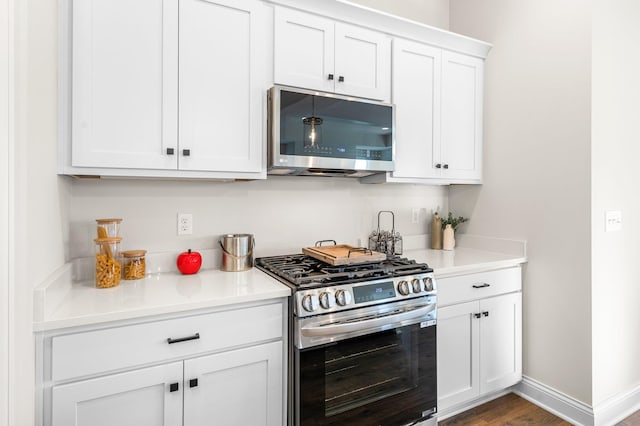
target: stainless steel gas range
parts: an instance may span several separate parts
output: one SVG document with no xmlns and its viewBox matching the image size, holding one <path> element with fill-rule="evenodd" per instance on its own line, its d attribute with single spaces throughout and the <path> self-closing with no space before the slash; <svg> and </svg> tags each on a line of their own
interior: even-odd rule
<svg viewBox="0 0 640 426">
<path fill-rule="evenodd" d="M 256 266 L 292 288 L 293 292 L 290 302 L 289 395 L 289 424 L 297 426 L 356 425 L 373 426 L 435 425 L 437 408 L 436 353 L 437 288 L 432 269 L 428 265 L 397 257 L 374 263 L 349 266 L 333 266 L 301 254 L 257 258 Z"/>
</svg>

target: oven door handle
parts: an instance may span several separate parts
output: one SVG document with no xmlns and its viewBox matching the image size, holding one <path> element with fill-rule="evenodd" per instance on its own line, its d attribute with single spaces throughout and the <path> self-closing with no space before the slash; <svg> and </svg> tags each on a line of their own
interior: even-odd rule
<svg viewBox="0 0 640 426">
<path fill-rule="evenodd" d="M 430 304 L 422 307 L 388 315 L 382 315 L 375 318 L 345 323 L 339 323 L 314 326 L 306 326 L 301 328 L 301 333 L 306 336 L 333 336 L 348 333 L 361 331 L 387 325 L 392 325 L 400 323 L 404 321 L 408 321 L 422 318 L 436 309 L 436 304 Z"/>
</svg>

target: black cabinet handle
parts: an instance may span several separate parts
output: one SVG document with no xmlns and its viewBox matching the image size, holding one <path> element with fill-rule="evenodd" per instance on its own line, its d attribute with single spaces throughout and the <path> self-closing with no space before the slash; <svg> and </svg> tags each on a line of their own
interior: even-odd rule
<svg viewBox="0 0 640 426">
<path fill-rule="evenodd" d="M 443 166 L 439 163 L 437 163 L 435 166 L 435 168 L 439 169 Z"/>
<path fill-rule="evenodd" d="M 448 169 L 449 167 L 449 165 L 448 164 L 444 164 L 443 167 L 444 169 Z"/>
<path fill-rule="evenodd" d="M 486 317 L 490 316 L 489 315 L 489 312 L 487 311 L 483 312 L 482 311 L 482 315 Z"/>
<path fill-rule="evenodd" d="M 194 379 L 190 379 L 189 384 L 190 388 L 197 387 L 198 385 L 198 379 L 196 378 Z"/>
<path fill-rule="evenodd" d="M 475 318 L 479 318 L 481 317 L 481 313 L 475 313 L 474 316 Z"/>
<path fill-rule="evenodd" d="M 328 74 L 328 80 L 334 80 L 334 74 Z"/>
<path fill-rule="evenodd" d="M 345 81 L 344 76 L 339 76 L 338 80 L 339 82 L 343 82 Z"/>
<path fill-rule="evenodd" d="M 482 288 L 490 287 L 490 284 L 486 283 L 481 283 L 483 284 L 474 284 L 472 287 L 477 289 Z"/>
<path fill-rule="evenodd" d="M 177 383 L 171 383 L 169 386 L 170 393 L 171 392 L 175 392 L 179 390 L 179 383 L 175 382 Z"/>
<path fill-rule="evenodd" d="M 183 156 L 190 156 L 190 149 L 183 149 Z"/>
<path fill-rule="evenodd" d="M 174 155 L 174 148 L 167 148 L 166 150 L 166 154 L 169 155 Z"/>
<path fill-rule="evenodd" d="M 167 338 L 167 343 L 170 344 L 178 343 L 192 340 L 196 340 L 200 338 L 200 337 L 199 333 L 195 333 L 195 334 L 191 336 L 173 339 L 174 338 Z"/>
</svg>

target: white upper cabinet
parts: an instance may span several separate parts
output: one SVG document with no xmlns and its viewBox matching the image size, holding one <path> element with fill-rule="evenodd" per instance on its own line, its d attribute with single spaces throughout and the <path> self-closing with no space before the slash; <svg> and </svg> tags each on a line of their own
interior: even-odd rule
<svg viewBox="0 0 640 426">
<path fill-rule="evenodd" d="M 72 142 L 71 165 L 78 167 L 107 167 L 175 169 L 177 165 L 176 156 L 166 156 L 166 149 L 177 145 L 177 104 L 178 77 L 177 22 L 177 2 L 153 0 L 130 1 L 124 0 L 85 0 L 73 2 L 72 77 Z"/>
<path fill-rule="evenodd" d="M 477 58 L 443 50 L 442 63 L 442 101 L 441 154 L 440 161 L 442 169 L 442 176 L 453 181 L 480 181 L 482 174 L 482 126 L 483 80 L 484 60 Z"/>
<path fill-rule="evenodd" d="M 253 0 L 232 1 L 216 0 L 180 0 L 179 27 L 179 165 L 182 170 L 205 171 L 209 170 L 226 171 L 260 172 L 263 166 L 262 157 L 262 119 L 263 81 L 267 71 L 265 61 L 260 60 L 261 41 L 266 33 L 266 20 L 260 17 L 264 7 Z"/>
<path fill-rule="evenodd" d="M 406 40 L 395 39 L 393 49 L 393 101 L 395 105 L 395 169 L 391 177 L 398 178 L 429 178 L 438 177 L 438 170 L 430 166 L 440 159 L 440 113 L 441 49 Z"/>
<path fill-rule="evenodd" d="M 433 183 L 439 184 L 462 183 L 480 183 L 482 176 L 482 112 L 484 59 L 452 52 L 421 43 L 397 38 L 393 43 L 392 99 L 396 109 L 395 132 L 395 172 L 370 176 L 362 179 L 363 182 Z"/>
<path fill-rule="evenodd" d="M 274 29 L 275 33 L 274 50 L 274 81 L 279 84 L 386 101 L 390 100 L 391 56 L 391 40 L 386 34 L 356 26 L 338 22 L 319 16 L 276 6 Z"/>
<path fill-rule="evenodd" d="M 263 105 L 266 101 L 267 77 L 270 59 L 269 24 L 269 8 L 257 0 L 143 0 L 132 2 L 121 0 L 85 0 L 72 2 L 72 37 L 71 122 L 70 149 L 64 150 L 62 172 L 68 174 L 165 177 L 260 178 L 266 177 Z"/>
</svg>

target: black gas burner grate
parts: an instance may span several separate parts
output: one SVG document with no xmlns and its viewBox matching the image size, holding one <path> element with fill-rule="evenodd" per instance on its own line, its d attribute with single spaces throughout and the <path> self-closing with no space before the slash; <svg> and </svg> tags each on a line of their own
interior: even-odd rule
<svg viewBox="0 0 640 426">
<path fill-rule="evenodd" d="M 310 287 L 318 285 L 338 285 L 384 278 L 388 278 L 421 273 L 432 272 L 428 265 L 397 256 L 380 262 L 356 265 L 334 266 L 300 253 L 299 255 L 288 255 L 257 258 L 255 263 L 257 267 L 280 278 L 284 279 L 287 283 L 300 287 Z"/>
</svg>

